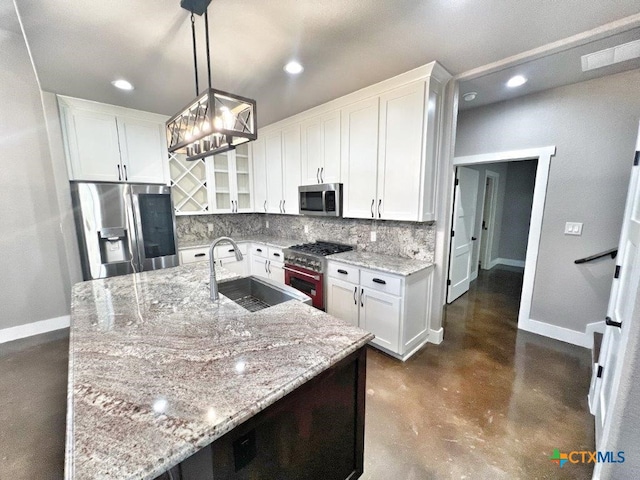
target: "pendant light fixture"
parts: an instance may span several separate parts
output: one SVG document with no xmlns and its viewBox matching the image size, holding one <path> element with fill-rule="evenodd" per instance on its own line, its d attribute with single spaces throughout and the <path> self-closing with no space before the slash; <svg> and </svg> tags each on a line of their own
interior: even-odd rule
<svg viewBox="0 0 640 480">
<path fill-rule="evenodd" d="M 257 139 L 256 118 L 256 101 L 251 99 L 211 88 L 211 70 L 207 8 L 211 0 L 181 0 L 181 7 L 191 12 L 191 21 L 196 98 L 166 122 L 168 146 L 169 152 L 186 153 L 187 160 L 195 160 L 234 149 L 238 145 Z M 195 23 L 195 15 L 203 16 L 205 25 L 208 87 L 203 93 L 199 92 Z"/>
</svg>

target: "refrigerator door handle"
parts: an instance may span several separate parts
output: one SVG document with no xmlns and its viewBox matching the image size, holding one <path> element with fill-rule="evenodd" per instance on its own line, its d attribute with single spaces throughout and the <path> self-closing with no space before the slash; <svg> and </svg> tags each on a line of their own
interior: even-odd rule
<svg viewBox="0 0 640 480">
<path fill-rule="evenodd" d="M 144 256 L 142 228 L 140 217 L 139 195 L 132 192 L 129 186 L 127 187 L 126 192 L 125 204 L 127 205 L 127 213 L 130 223 L 130 233 L 129 240 L 132 244 L 130 247 L 132 254 L 132 265 L 135 272 L 139 272 L 143 271 Z"/>
</svg>

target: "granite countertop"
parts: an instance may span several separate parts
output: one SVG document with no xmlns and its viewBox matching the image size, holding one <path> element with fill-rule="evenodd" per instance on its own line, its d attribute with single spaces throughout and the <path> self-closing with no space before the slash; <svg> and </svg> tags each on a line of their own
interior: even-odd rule
<svg viewBox="0 0 640 480">
<path fill-rule="evenodd" d="M 411 259 L 363 251 L 356 250 L 330 255 L 326 259 L 338 261 L 348 264 L 398 275 L 407 276 L 433 266 L 433 262 L 422 260 Z"/>
<path fill-rule="evenodd" d="M 256 235 L 241 237 L 230 237 L 237 243 L 260 243 L 271 247 L 280 248 L 286 248 L 304 242 L 300 240 L 275 237 L 271 236 L 261 235 Z M 181 249 L 206 247 L 210 246 L 213 240 L 203 239 L 196 239 L 198 240 L 184 241 L 178 241 L 178 248 Z"/>
<path fill-rule="evenodd" d="M 151 479 L 188 457 L 367 343 L 372 335 L 300 302 L 290 301 L 251 314 L 223 296 L 218 303 L 209 300 L 208 263 L 201 262 L 172 268 L 75 284 L 72 295 L 65 479 Z M 220 268 L 217 279 L 222 280 L 238 276 Z"/>
</svg>

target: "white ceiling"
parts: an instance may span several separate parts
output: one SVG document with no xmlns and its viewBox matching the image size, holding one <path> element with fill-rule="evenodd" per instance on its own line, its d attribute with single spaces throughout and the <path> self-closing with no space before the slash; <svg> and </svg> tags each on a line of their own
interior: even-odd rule
<svg viewBox="0 0 640 480">
<path fill-rule="evenodd" d="M 454 75 L 576 34 L 640 12 L 637 0 L 566 0 L 561 2 L 518 0 L 213 0 L 209 8 L 214 87 L 256 99 L 258 104 L 258 123 L 265 125 L 360 88 L 437 59 Z M 42 88 L 47 91 L 171 115 L 195 97 L 189 14 L 179 6 L 179 0 L 16 0 Z M 282 71 L 283 64 L 295 56 L 305 65 L 304 74 L 291 78 Z M 109 82 L 120 77 L 130 80 L 137 88 L 132 92 L 116 91 Z M 201 54 L 201 87 L 205 84 L 204 54 Z M 0 0 L 0 16 L 4 16 L 9 0 Z"/>
</svg>

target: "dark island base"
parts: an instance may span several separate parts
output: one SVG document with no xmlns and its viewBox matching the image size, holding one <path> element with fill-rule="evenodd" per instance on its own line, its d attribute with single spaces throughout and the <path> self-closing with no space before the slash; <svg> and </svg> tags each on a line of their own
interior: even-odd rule
<svg viewBox="0 0 640 480">
<path fill-rule="evenodd" d="M 366 364 L 366 347 L 363 347 L 220 438 L 156 479 L 163 480 L 275 479 L 308 479 L 339 480 L 359 478 L 363 472 Z"/>
</svg>

